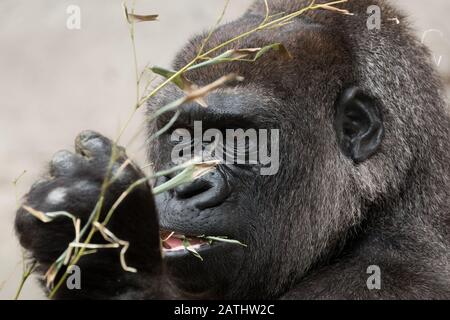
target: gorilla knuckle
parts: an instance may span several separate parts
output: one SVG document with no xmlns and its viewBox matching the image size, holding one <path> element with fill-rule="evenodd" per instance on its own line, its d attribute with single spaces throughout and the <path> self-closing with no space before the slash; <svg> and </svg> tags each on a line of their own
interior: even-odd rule
<svg viewBox="0 0 450 320">
<path fill-rule="evenodd" d="M 80 159 L 75 156 L 72 152 L 66 150 L 62 150 L 55 153 L 50 162 L 50 173 L 52 176 L 63 175 L 68 175 L 73 174 L 81 167 Z"/>
</svg>

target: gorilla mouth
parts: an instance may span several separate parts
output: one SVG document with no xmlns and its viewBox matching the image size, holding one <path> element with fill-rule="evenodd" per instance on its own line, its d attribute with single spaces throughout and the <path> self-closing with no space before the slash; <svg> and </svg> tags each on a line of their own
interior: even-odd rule
<svg viewBox="0 0 450 320">
<path fill-rule="evenodd" d="M 160 230 L 160 238 L 162 246 L 162 251 L 165 256 L 174 258 L 175 257 L 181 257 L 187 255 L 192 255 L 203 261 L 202 253 L 216 247 L 221 247 L 231 245 L 236 245 L 244 247 L 247 247 L 247 245 L 237 240 L 231 239 L 225 236 L 207 236 L 203 235 L 197 236 L 187 235 L 174 231 Z"/>
<path fill-rule="evenodd" d="M 163 252 L 165 253 L 185 251 L 185 250 L 193 253 L 200 249 L 211 245 L 211 240 L 206 239 L 204 236 L 194 236 L 181 234 L 174 231 L 170 231 L 162 230 L 160 233 L 160 237 L 162 245 Z"/>
</svg>

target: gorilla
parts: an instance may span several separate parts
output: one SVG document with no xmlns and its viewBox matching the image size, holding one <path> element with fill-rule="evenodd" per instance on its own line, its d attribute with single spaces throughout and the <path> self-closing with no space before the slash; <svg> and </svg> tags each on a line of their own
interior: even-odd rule
<svg viewBox="0 0 450 320">
<path fill-rule="evenodd" d="M 353 14 L 345 15 L 329 10 L 310 11 L 283 26 L 254 33 L 222 49 L 262 47 L 274 43 L 282 43 L 293 57 L 288 61 L 272 50 L 255 62 L 241 61 L 227 62 L 189 71 L 186 76 L 198 85 L 205 85 L 232 71 L 245 79 L 241 82 L 233 82 L 207 96 L 207 109 L 194 102 L 180 108 L 181 115 L 169 131 L 148 145 L 148 156 L 157 171 L 171 166 L 172 132 L 179 129 L 190 129 L 194 121 L 202 121 L 204 128 L 279 129 L 279 171 L 273 175 L 260 175 L 260 164 L 219 164 L 215 170 L 190 183 L 153 197 L 151 184 L 144 184 L 130 193 L 120 205 L 107 226 L 116 236 L 131 243 L 126 255 L 127 264 L 137 269 L 136 273 L 124 271 L 119 262 L 118 249 L 100 249 L 97 253 L 83 256 L 77 263 L 81 270 L 82 290 L 70 290 L 62 286 L 55 297 L 61 299 L 181 299 L 185 298 L 238 299 L 450 299 L 450 119 L 444 99 L 443 88 L 433 68 L 428 50 L 415 38 L 403 15 L 383 0 L 352 0 L 340 6 Z M 34 184 L 24 200 L 25 204 L 41 212 L 68 211 L 86 222 L 100 195 L 104 197 L 101 215 L 105 215 L 125 189 L 144 175 L 135 164 L 128 165 L 104 194 L 102 187 L 113 145 L 109 139 L 92 131 L 84 131 L 75 140 L 75 152 L 59 151 L 50 163 L 48 177 Z M 71 220 L 62 217 L 44 224 L 22 208 L 17 211 L 15 226 L 21 244 L 38 264 L 38 272 L 44 273 L 75 237 Z M 256 1 L 242 17 L 219 27 L 207 44 L 207 50 L 259 24 L 265 16 L 264 1 Z M 207 33 L 193 38 L 175 58 L 173 68 L 177 70 L 193 58 Z M 149 113 L 183 94 L 175 85 L 168 85 L 147 106 Z M 272 0 L 270 4 L 271 12 L 293 12 L 309 5 L 309 1 Z M 204 261 L 188 253 L 177 236 L 161 246 L 161 238 L 173 233 L 189 237 Z M 381 28 L 369 31 L 367 8 L 375 4 L 381 8 Z M 173 114 L 168 113 L 148 125 L 149 135 L 166 125 Z M 238 240 L 247 246 L 219 241 L 203 241 L 200 235 L 223 236 Z M 111 169 L 116 173 L 127 158 L 124 148 L 119 148 L 117 160 Z M 378 271 L 379 286 L 371 287 L 372 270 Z M 174 175 L 168 173 L 154 183 L 159 186 Z M 102 242 L 97 233 L 92 242 Z"/>
</svg>

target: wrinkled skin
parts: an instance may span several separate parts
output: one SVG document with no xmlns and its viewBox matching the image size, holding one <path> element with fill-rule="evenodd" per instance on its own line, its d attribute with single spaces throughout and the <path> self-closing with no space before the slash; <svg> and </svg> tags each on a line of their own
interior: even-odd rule
<svg viewBox="0 0 450 320">
<path fill-rule="evenodd" d="M 233 83 L 208 95 L 206 109 L 194 103 L 184 106 L 181 116 L 173 128 L 149 146 L 149 157 L 157 171 L 170 167 L 171 144 L 170 133 L 177 128 L 189 128 L 195 120 L 202 120 L 205 128 L 280 129 L 280 169 L 275 175 L 259 175 L 260 166 L 220 164 L 217 169 L 189 185 L 182 186 L 153 198 L 150 186 L 143 185 L 129 196 L 119 207 L 107 227 L 120 238 L 131 241 L 126 263 L 138 269 L 138 273 L 125 272 L 120 266 L 118 250 L 110 249 L 83 257 L 79 263 L 82 270 L 82 290 L 60 289 L 57 298 L 196 298 L 383 299 L 450 298 L 450 154 L 450 119 L 443 100 L 441 86 L 432 68 L 427 50 L 413 37 L 405 24 L 383 19 L 381 30 L 370 31 L 366 29 L 367 7 L 375 3 L 380 6 L 384 17 L 405 18 L 382 1 L 351 0 L 343 6 L 356 15 L 346 16 L 327 11 L 312 12 L 283 27 L 258 33 L 224 49 L 261 47 L 276 42 L 282 42 L 294 58 L 288 61 L 274 52 L 266 53 L 257 63 L 239 62 L 225 63 L 188 72 L 186 76 L 198 85 L 206 85 L 222 75 L 234 72 L 244 77 L 243 83 Z M 76 153 L 58 153 L 50 163 L 49 178 L 33 186 L 23 202 L 43 212 L 66 210 L 78 216 L 85 222 L 98 199 L 113 144 L 107 138 L 89 130 L 76 139 Z M 42 273 L 60 255 L 74 236 L 72 223 L 62 217 L 45 225 L 22 209 L 17 212 L 16 229 L 21 243 L 38 262 Z M 161 255 L 159 229 L 170 230 L 189 235 L 226 235 L 247 245 L 216 243 L 201 248 L 202 261 L 185 252 Z M 220 28 L 206 45 L 211 48 L 261 22 L 265 12 L 262 2 L 256 2 L 243 17 Z M 129 185 L 143 176 L 136 165 L 129 165 L 106 193 L 103 215 Z M 205 34 L 192 39 L 174 61 L 174 69 L 180 68 L 194 57 Z M 168 85 L 148 106 L 149 112 L 182 95 L 177 88 Z M 271 5 L 272 12 L 292 12 L 308 5 L 305 1 L 274 0 Z M 382 285 L 380 291 L 367 288 L 367 267 L 375 265 L 381 269 Z M 167 114 L 149 125 L 149 135 L 166 124 L 172 114 Z M 116 169 L 127 157 L 122 149 Z M 156 180 L 158 185 L 171 177 Z"/>
</svg>

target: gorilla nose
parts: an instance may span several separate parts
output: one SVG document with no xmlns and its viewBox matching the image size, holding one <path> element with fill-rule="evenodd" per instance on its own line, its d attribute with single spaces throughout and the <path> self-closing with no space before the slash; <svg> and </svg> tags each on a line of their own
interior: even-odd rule
<svg viewBox="0 0 450 320">
<path fill-rule="evenodd" d="M 184 205 L 182 206 L 192 206 L 201 210 L 213 207 L 219 205 L 224 202 L 230 193 L 230 189 L 223 176 L 218 171 L 213 171 L 189 183 L 178 186 L 170 191 L 172 201 L 178 201 Z M 158 179 L 157 184 L 158 185 L 167 181 L 172 177 L 167 176 L 162 179 Z"/>
<path fill-rule="evenodd" d="M 204 179 L 199 178 L 195 180 L 191 183 L 182 185 L 175 188 L 175 192 L 178 198 L 183 199 L 191 198 L 208 190 L 213 186 L 211 183 Z"/>
</svg>

